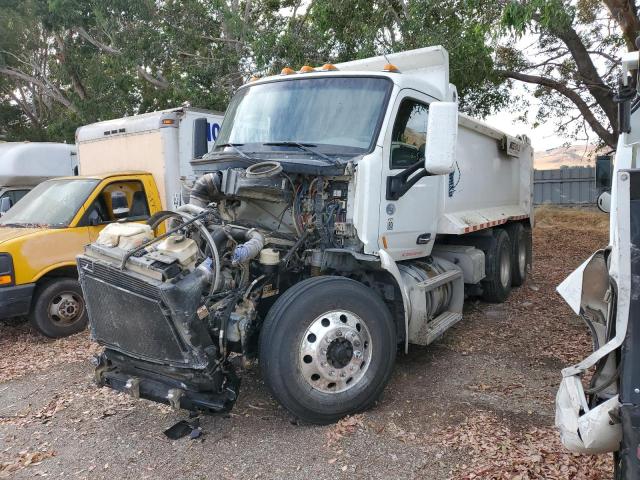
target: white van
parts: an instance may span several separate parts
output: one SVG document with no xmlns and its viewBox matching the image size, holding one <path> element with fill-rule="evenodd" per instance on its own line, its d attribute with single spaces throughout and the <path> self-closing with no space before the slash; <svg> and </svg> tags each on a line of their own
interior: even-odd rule
<svg viewBox="0 0 640 480">
<path fill-rule="evenodd" d="M 41 142 L 8 142 L 0 144 L 0 214 L 4 213 L 35 186 L 43 181 L 53 177 L 77 175 L 78 171 L 78 165 L 75 146 L 61 143 Z"/>
</svg>

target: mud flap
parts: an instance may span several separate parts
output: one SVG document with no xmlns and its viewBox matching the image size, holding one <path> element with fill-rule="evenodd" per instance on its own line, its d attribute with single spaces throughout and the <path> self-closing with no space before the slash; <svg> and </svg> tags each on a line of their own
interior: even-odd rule
<svg viewBox="0 0 640 480">
<path fill-rule="evenodd" d="M 578 376 L 570 376 L 563 379 L 556 397 L 556 412 L 555 423 L 560 432 L 563 445 L 572 452 L 593 454 L 610 452 L 618 450 L 622 435 L 622 428 L 620 423 L 614 420 L 617 416 L 620 405 L 617 395 L 594 408 L 589 411 L 581 381 Z"/>
</svg>

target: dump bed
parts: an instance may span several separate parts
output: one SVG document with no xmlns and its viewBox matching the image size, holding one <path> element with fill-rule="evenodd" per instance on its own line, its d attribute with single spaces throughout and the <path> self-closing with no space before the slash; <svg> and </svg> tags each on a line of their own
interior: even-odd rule
<svg viewBox="0 0 640 480">
<path fill-rule="evenodd" d="M 510 220 L 518 220 L 532 217 L 533 167 L 533 150 L 527 137 L 514 138 L 476 119 L 460 114 L 459 119 L 458 142 L 456 154 L 456 170 L 445 179 L 444 198 L 442 214 L 439 220 L 437 234 L 463 234 L 504 223 Z"/>
</svg>

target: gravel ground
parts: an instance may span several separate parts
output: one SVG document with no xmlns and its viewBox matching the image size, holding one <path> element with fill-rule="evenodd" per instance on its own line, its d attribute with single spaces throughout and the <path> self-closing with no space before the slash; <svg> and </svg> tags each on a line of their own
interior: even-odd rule
<svg viewBox="0 0 640 480">
<path fill-rule="evenodd" d="M 69 478 L 324 478 L 541 479 L 560 478 L 588 479 L 611 478 L 612 465 L 609 456 L 577 456 L 564 451 L 553 428 L 554 398 L 562 367 L 583 357 L 591 348 L 586 330 L 554 291 L 556 285 L 591 252 L 607 243 L 606 217 L 594 212 L 541 210 L 534 234 L 534 271 L 527 285 L 514 291 L 509 301 L 501 306 L 468 301 L 464 319 L 433 346 L 411 348 L 409 354 L 399 356 L 393 378 L 375 408 L 326 427 L 298 425 L 268 394 L 256 369 L 245 372 L 239 401 L 230 416 L 201 418 L 204 435 L 199 439 L 167 440 L 162 431 L 187 415 L 144 400 L 137 401 L 91 384 L 91 367 L 85 359 L 97 350 L 85 334 L 58 341 L 45 341 L 22 323 L 0 323 L 0 477 L 31 478 L 38 476 Z"/>
</svg>

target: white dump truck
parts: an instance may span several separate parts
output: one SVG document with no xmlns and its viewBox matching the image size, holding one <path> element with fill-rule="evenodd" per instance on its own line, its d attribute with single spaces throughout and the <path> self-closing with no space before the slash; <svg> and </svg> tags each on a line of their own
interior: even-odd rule
<svg viewBox="0 0 640 480">
<path fill-rule="evenodd" d="M 0 214 L 4 213 L 34 187 L 45 180 L 55 177 L 77 175 L 78 165 L 75 146 L 61 143 L 41 142 L 0 142 Z"/>
<path fill-rule="evenodd" d="M 504 302 L 512 287 L 524 283 L 531 257 L 532 188 L 532 149 L 527 137 L 512 137 L 458 112 L 456 88 L 449 83 L 448 53 L 440 46 L 340 64 L 282 70 L 282 74 L 251 81 L 239 89 L 230 104 L 213 150 L 191 164 L 200 176 L 192 188 L 189 204 L 154 217 L 146 230 L 120 232 L 117 225 L 78 257 L 78 271 L 87 303 L 92 338 L 106 348 L 95 360 L 97 383 L 140 397 L 167 403 L 174 407 L 207 412 L 221 412 L 231 408 L 239 391 L 234 361 L 258 358 L 265 382 L 277 400 L 295 416 L 307 422 L 326 423 L 370 407 L 381 394 L 392 373 L 398 348 L 406 350 L 409 344 L 429 345 L 462 318 L 463 301 L 467 295 L 480 295 L 489 301 Z M 167 218 L 167 231 L 158 235 L 155 228 Z"/>
<path fill-rule="evenodd" d="M 164 208 L 169 209 L 177 208 L 188 199 L 190 187 L 195 179 L 190 162 L 195 158 L 201 157 L 209 151 L 218 135 L 223 117 L 223 113 L 189 107 L 175 108 L 104 121 L 81 127 L 76 131 L 76 140 L 80 161 L 80 174 L 86 176 L 137 170 L 152 173 L 162 199 Z"/>
</svg>

